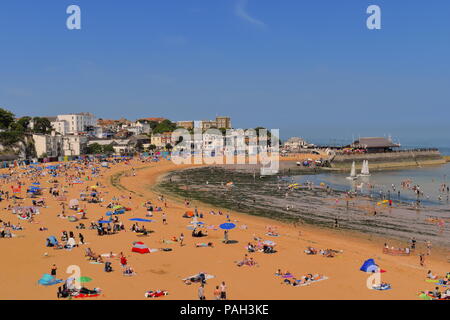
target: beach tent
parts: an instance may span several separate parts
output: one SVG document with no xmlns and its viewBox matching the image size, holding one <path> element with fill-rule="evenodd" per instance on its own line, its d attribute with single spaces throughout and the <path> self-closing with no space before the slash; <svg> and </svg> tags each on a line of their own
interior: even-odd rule
<svg viewBox="0 0 450 320">
<path fill-rule="evenodd" d="M 141 254 L 150 253 L 150 251 L 148 247 L 142 242 L 135 242 L 134 244 L 133 242 L 132 252 L 136 252 Z"/>
<path fill-rule="evenodd" d="M 53 246 L 58 246 L 58 241 L 55 236 L 51 236 L 47 238 L 48 243 Z"/>
<path fill-rule="evenodd" d="M 378 265 L 376 265 L 374 259 L 367 259 L 363 264 L 360 269 L 360 271 L 367 272 L 377 272 L 379 269 Z"/>
<path fill-rule="evenodd" d="M 57 279 L 53 276 L 48 274 L 44 274 L 40 280 L 38 280 L 38 284 L 42 285 L 47 286 L 58 284 L 64 281 L 62 280 Z"/>
</svg>

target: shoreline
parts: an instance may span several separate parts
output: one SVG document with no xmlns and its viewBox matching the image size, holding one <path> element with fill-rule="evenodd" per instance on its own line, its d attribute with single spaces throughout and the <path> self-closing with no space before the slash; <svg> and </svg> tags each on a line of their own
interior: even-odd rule
<svg viewBox="0 0 450 320">
<path fill-rule="evenodd" d="M 367 233 L 351 227 L 341 227 L 337 229 L 328 224 L 319 224 L 312 222 L 298 222 L 300 218 L 289 215 L 275 215 L 265 214 L 261 212 L 252 213 L 251 211 L 240 211 L 239 209 L 224 205 L 217 205 L 213 202 L 204 201 L 196 197 L 194 201 L 199 202 L 199 206 L 205 206 L 212 207 L 216 210 L 231 211 L 239 214 L 257 218 L 262 218 L 271 220 L 280 223 L 296 227 L 297 225 L 306 226 L 312 230 L 319 230 L 327 232 L 333 232 L 337 234 L 346 233 L 351 233 L 353 237 L 360 239 L 366 239 L 370 241 L 374 241 L 381 245 L 382 245 L 386 242 L 402 243 L 406 245 L 407 241 L 405 238 L 392 236 L 381 235 L 374 232 Z M 163 185 L 168 176 L 186 171 L 194 170 L 201 167 L 189 167 L 178 170 L 168 171 L 158 177 L 156 185 L 150 188 L 151 191 L 159 193 L 169 194 L 172 199 L 176 199 L 178 203 L 182 203 L 184 196 L 178 192 Z M 448 247 L 441 243 L 440 243 L 433 245 L 441 254 L 445 253 Z M 341 195 L 345 194 L 345 191 L 332 190 L 337 194 Z M 358 197 L 357 199 L 367 200 L 367 197 Z M 319 195 L 318 201 L 325 198 Z M 193 191 L 199 194 L 204 193 L 201 191 Z M 202 168 L 207 168 L 211 166 L 206 165 Z M 311 173 L 303 173 L 307 175 Z"/>
</svg>

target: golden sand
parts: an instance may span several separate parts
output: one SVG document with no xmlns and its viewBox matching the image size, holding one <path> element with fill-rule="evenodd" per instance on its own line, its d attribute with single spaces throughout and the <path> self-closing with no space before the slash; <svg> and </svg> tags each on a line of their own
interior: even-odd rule
<svg viewBox="0 0 450 320">
<path fill-rule="evenodd" d="M 205 238 L 191 238 L 191 231 L 186 228 L 190 220 L 182 218 L 182 214 L 196 206 L 204 216 L 205 225 L 218 225 L 225 222 L 225 216 L 210 215 L 211 206 L 199 203 L 191 203 L 191 208 L 187 210 L 182 200 L 168 199 L 168 207 L 165 211 L 169 225 L 162 225 L 161 212 L 154 212 L 154 223 L 146 224 L 147 228 L 156 231 L 143 238 L 128 230 L 132 223 L 128 219 L 134 217 L 144 218 L 146 213 L 143 202 L 150 199 L 156 206 L 164 207 L 153 188 L 162 174 L 188 166 L 178 166 L 166 160 L 156 163 L 142 163 L 134 159 L 130 165 L 119 164 L 104 172 L 104 176 L 70 188 L 68 199 L 76 198 L 85 187 L 98 181 L 107 186 L 99 190 L 109 193 L 103 196 L 105 206 L 113 196 L 129 196 L 131 191 L 132 199 L 122 201 L 123 205 L 133 209 L 118 217 L 125 223 L 126 231 L 115 235 L 98 237 L 96 230 L 81 230 L 87 243 L 70 251 L 53 249 L 45 247 L 45 239 L 52 234 L 59 239 L 63 230 L 72 231 L 77 235 L 76 223 L 56 217 L 60 210 L 59 202 L 44 194 L 48 201 L 48 208 L 43 208 L 35 220 L 39 222 L 35 224 L 21 221 L 24 231 L 12 231 L 19 236 L 11 239 L 0 239 L 0 250 L 2 257 L 0 272 L 0 299 L 56 299 L 57 286 L 43 287 L 36 283 L 43 273 L 50 273 L 51 265 L 56 264 L 58 268 L 57 278 L 65 279 L 71 275 L 65 273 L 67 266 L 79 265 L 83 276 L 91 277 L 93 281 L 85 285 L 91 289 L 98 286 L 103 292 L 100 297 L 91 299 L 144 299 L 144 293 L 149 290 L 168 290 L 170 295 L 158 299 L 197 299 L 197 284 L 187 285 L 180 279 L 201 272 L 216 275 L 206 285 L 206 299 L 213 299 L 213 289 L 222 281 L 226 281 L 229 299 L 418 299 L 418 290 L 431 290 L 435 286 L 425 281 L 426 271 L 431 268 L 435 274 L 445 274 L 450 267 L 442 255 L 438 256 L 434 251 L 426 260 L 427 267 L 420 267 L 417 254 L 407 257 L 397 257 L 382 254 L 382 240 L 367 235 L 323 229 L 303 225 L 296 227 L 271 220 L 224 210 L 239 227 L 230 231 L 230 238 L 239 242 L 232 244 L 222 244 L 223 230 L 208 230 L 209 236 Z M 91 264 L 85 257 L 84 250 L 88 247 L 98 254 L 111 252 L 124 253 L 137 274 L 131 277 L 123 276 L 118 259 L 112 259 L 114 273 L 103 272 L 103 265 Z M 237 267 L 234 261 L 241 260 L 246 252 L 245 245 L 252 240 L 254 235 L 277 242 L 276 254 L 250 253 L 258 265 Z M 392 290 L 384 291 L 369 290 L 366 286 L 367 274 L 358 270 L 367 258 L 372 258 L 387 272 L 382 274 L 382 280 L 392 285 Z M 274 275 L 277 269 L 290 272 L 299 277 L 309 273 L 325 274 L 330 279 L 302 287 L 294 287 L 282 284 L 282 280 Z M 334 258 L 326 258 L 319 255 L 309 256 L 302 251 L 307 247 L 341 249 L 343 253 Z M 134 241 L 142 241 L 150 248 L 173 248 L 171 252 L 158 252 L 141 255 L 130 251 Z M 96 204 L 86 204 L 88 220 L 81 220 L 88 228 L 89 222 L 105 216 L 107 209 Z M 18 219 L 5 209 L 8 203 L 4 200 L 0 205 L 0 219 L 17 223 Z M 163 244 L 162 240 L 177 237 L 183 232 L 185 237 L 183 248 L 178 244 Z M 273 239 L 265 235 L 267 225 L 276 226 L 280 236 Z M 214 248 L 195 248 L 197 242 L 214 242 Z M 129 174 L 132 166 L 137 169 L 135 177 Z M 116 175 L 115 186 L 111 185 L 112 177 Z M 44 188 L 51 185 L 42 179 Z M 49 231 L 38 231 L 44 225 Z M 240 225 L 247 225 L 247 230 L 241 229 Z M 31 204 L 31 200 L 27 198 L 25 205 Z"/>
</svg>

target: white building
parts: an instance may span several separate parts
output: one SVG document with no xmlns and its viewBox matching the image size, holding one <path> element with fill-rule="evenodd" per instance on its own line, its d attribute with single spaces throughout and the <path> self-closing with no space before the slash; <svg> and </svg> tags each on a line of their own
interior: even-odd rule
<svg viewBox="0 0 450 320">
<path fill-rule="evenodd" d="M 129 124 L 123 124 L 121 128 L 130 132 L 134 135 L 148 134 L 152 132 L 150 124 L 143 122 L 136 121 L 136 122 Z"/>
<path fill-rule="evenodd" d="M 36 152 L 38 158 L 45 157 L 58 157 L 63 155 L 63 143 L 62 136 L 52 133 L 51 135 L 37 134 L 33 134 L 33 138 Z"/>
<path fill-rule="evenodd" d="M 297 137 L 291 137 L 285 142 L 283 146 L 287 149 L 290 150 L 297 150 L 299 149 L 308 147 L 309 145 L 304 139 Z"/>
<path fill-rule="evenodd" d="M 62 136 L 63 146 L 63 155 L 66 156 L 78 156 L 84 153 L 84 151 L 87 145 L 87 141 L 88 141 L 87 137 L 78 135 L 64 135 L 66 136 Z"/>
<path fill-rule="evenodd" d="M 54 121 L 50 121 L 55 131 L 63 135 L 76 135 L 81 133 L 85 133 L 90 130 L 93 130 L 97 123 L 97 121 L 94 115 L 90 113 L 76 113 L 70 114 L 58 115 Z"/>
</svg>

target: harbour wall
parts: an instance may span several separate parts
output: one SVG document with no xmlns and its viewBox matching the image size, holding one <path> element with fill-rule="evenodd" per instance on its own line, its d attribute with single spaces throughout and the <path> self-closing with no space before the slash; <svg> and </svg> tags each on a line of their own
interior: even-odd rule
<svg viewBox="0 0 450 320">
<path fill-rule="evenodd" d="M 359 154 L 344 155 L 342 154 L 336 155 L 330 159 L 330 164 L 332 169 L 347 169 L 351 167 L 354 160 L 357 168 L 360 169 L 364 160 L 369 160 L 370 169 L 388 169 L 404 167 L 417 167 L 431 165 L 438 165 L 445 164 L 446 160 L 437 149 L 420 149 L 418 150 L 404 150 L 392 152 Z"/>
</svg>

